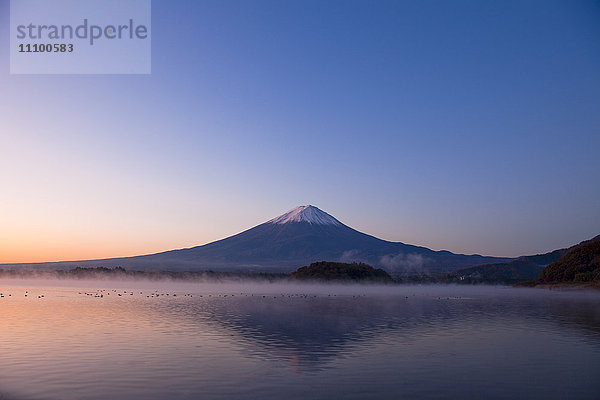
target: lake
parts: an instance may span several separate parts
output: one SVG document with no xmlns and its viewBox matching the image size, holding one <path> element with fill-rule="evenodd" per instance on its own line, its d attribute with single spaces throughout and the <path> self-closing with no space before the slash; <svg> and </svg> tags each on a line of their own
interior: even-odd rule
<svg viewBox="0 0 600 400">
<path fill-rule="evenodd" d="M 598 399 L 600 391 L 600 293 L 595 292 L 472 286 L 342 286 L 240 283 L 98 282 L 33 282 L 0 280 L 0 399 L 282 399 L 500 399 L 517 398 L 540 399 Z"/>
</svg>

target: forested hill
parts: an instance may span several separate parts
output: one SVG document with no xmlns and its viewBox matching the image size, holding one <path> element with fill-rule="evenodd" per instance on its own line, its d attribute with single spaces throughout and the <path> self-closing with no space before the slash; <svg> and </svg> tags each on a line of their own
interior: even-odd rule
<svg viewBox="0 0 600 400">
<path fill-rule="evenodd" d="M 544 269 L 539 279 L 540 283 L 595 283 L 600 284 L 600 235 L 573 248 L 561 258 Z"/>
<path fill-rule="evenodd" d="M 390 283 L 394 280 L 382 269 L 376 269 L 369 265 L 362 263 L 346 263 L 322 261 L 310 264 L 312 265 L 299 268 L 297 271 L 291 274 L 291 279 L 308 280 L 322 280 L 329 281 L 333 280 L 344 281 L 367 281 L 385 283 Z"/>
</svg>

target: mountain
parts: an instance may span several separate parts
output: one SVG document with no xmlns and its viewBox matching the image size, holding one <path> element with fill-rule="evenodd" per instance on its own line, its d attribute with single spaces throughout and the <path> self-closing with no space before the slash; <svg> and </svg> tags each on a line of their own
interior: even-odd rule
<svg viewBox="0 0 600 400">
<path fill-rule="evenodd" d="M 297 207 L 280 216 L 233 236 L 201 246 L 141 256 L 97 260 L 21 265 L 37 268 L 63 268 L 103 266 L 159 270 L 192 270 L 211 269 L 215 270 L 291 272 L 302 266 L 318 261 L 361 262 L 384 269 L 391 274 L 448 272 L 477 265 L 508 261 L 511 259 L 471 255 L 455 254 L 448 251 L 434 251 L 427 248 L 379 239 L 348 227 L 332 216 L 313 206 L 309 205 Z"/>
<path fill-rule="evenodd" d="M 445 280 L 450 282 L 473 283 L 514 284 L 529 281 L 527 284 L 539 283 L 568 282 L 576 279 L 580 282 L 596 280 L 600 281 L 600 235 L 592 239 L 567 248 L 559 249 L 548 253 L 528 256 L 523 256 L 508 262 L 481 265 L 455 271 L 446 276 Z"/>
<path fill-rule="evenodd" d="M 565 255 L 555 262 L 546 267 L 541 274 L 539 281 L 541 283 L 582 283 L 593 282 L 600 285 L 600 235 L 588 241 L 583 242 L 568 251 Z"/>
<path fill-rule="evenodd" d="M 559 259 L 569 251 L 569 249 L 560 249 L 548 253 L 528 256 L 523 256 L 508 262 L 481 265 L 459 270 L 448 274 L 447 279 L 452 282 L 469 283 L 511 284 L 537 279 L 546 266 Z"/>
</svg>

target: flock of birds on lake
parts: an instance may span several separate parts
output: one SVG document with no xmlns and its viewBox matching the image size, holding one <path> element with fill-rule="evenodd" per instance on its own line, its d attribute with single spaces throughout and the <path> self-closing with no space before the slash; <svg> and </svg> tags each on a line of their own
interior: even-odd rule
<svg viewBox="0 0 600 400">
<path fill-rule="evenodd" d="M 89 292 L 77 292 L 80 295 L 90 296 L 96 298 L 102 298 L 111 294 L 121 297 L 124 296 L 132 296 L 136 293 L 134 291 L 120 290 L 111 290 L 101 289 L 101 290 Z M 269 298 L 317 298 L 317 295 L 305 294 L 282 294 L 284 293 L 278 295 L 256 294 L 256 297 Z M 168 296 L 173 297 L 177 297 L 177 293 L 162 293 L 158 291 L 154 291 L 144 296 L 147 298 L 155 298 Z M 236 294 L 229 293 L 227 294 L 196 294 L 197 297 L 220 298 L 236 297 Z M 239 293 L 239 296 L 244 297 L 255 297 L 255 293 Z M 194 297 L 194 294 L 190 293 L 185 293 L 180 297 Z M 352 298 L 367 297 L 363 294 L 361 295 L 353 295 Z M 327 297 L 337 297 L 337 294 L 328 294 Z M 145 295 L 141 290 L 138 295 Z"/>
<path fill-rule="evenodd" d="M 11 297 L 12 297 L 12 293 L 4 294 L 5 293 L 0 293 L 0 298 Z M 25 290 L 24 297 L 28 297 L 29 293 L 30 292 L 26 291 Z M 41 298 L 40 299 L 45 297 L 45 295 L 41 294 L 42 295 L 37 295 L 37 298 Z"/>
<path fill-rule="evenodd" d="M 118 297 L 127 296 L 134 296 L 135 291 L 121 290 L 115 290 L 117 289 L 109 290 L 105 289 L 101 289 L 93 292 L 78 292 L 79 296 L 80 295 L 90 296 L 96 298 L 104 298 L 105 295 L 108 296 L 112 293 Z M 161 293 L 157 291 L 154 291 L 149 294 L 145 296 L 148 298 L 164 296 L 168 296 L 177 297 L 177 293 Z M 187 297 L 193 297 L 193 294 L 187 293 L 182 296 Z M 141 290 L 138 295 L 145 295 Z"/>
<path fill-rule="evenodd" d="M 99 289 L 95 291 L 78 291 L 78 295 L 96 298 L 103 298 L 112 294 L 113 297 L 134 296 L 137 291 L 111 289 Z M 324 295 L 319 296 L 312 294 L 305 294 L 301 293 L 297 294 L 281 294 L 277 295 L 269 294 L 241 293 L 238 296 L 246 297 L 279 298 L 310 298 L 325 297 Z M 139 295 L 149 298 L 174 298 L 178 296 L 177 293 L 162 292 L 155 290 L 149 293 L 147 292 L 139 291 Z M 218 298 L 222 298 L 235 297 L 235 294 L 227 293 L 229 294 L 196 294 L 197 297 Z M 457 296 L 451 296 L 449 297 L 437 297 L 438 300 L 452 300 L 463 299 L 463 297 Z M 11 293 L 0 293 L 0 299 L 7 297 L 13 297 Z M 45 294 L 33 294 L 33 298 L 41 299 L 45 298 Z M 191 293 L 184 293 L 179 296 L 192 298 L 195 295 Z M 366 297 L 366 294 L 361 294 L 357 295 L 350 296 L 355 299 Z M 338 297 L 338 294 L 328 294 L 327 297 Z M 24 297 L 31 295 L 27 289 L 24 293 Z M 351 297 L 349 296 L 340 295 L 340 297 Z M 404 296 L 407 300 L 410 296 Z M 412 293 L 412 298 L 416 295 Z"/>
<path fill-rule="evenodd" d="M 170 297 L 174 298 L 178 296 L 178 293 L 162 292 L 156 290 L 146 294 L 142 291 L 121 290 L 113 289 L 101 289 L 93 291 L 77 291 L 78 295 L 96 298 L 103 298 L 112 294 L 114 297 L 133 296 L 137 294 L 149 298 Z M 312 294 L 306 294 L 302 293 L 296 294 L 284 294 L 284 293 L 277 295 L 269 294 L 239 293 L 239 296 L 244 297 L 281 298 L 311 298 L 324 297 L 324 295 L 320 296 Z M 227 294 L 196 294 L 197 297 L 218 298 L 236 297 L 236 294 L 229 293 Z M 12 293 L 0 293 L 0 298 L 12 297 Z M 191 298 L 195 295 L 191 293 L 180 294 L 180 297 L 187 297 Z M 40 299 L 46 298 L 44 294 L 32 295 L 32 297 Z M 358 295 L 352 295 L 352 298 L 357 298 L 366 297 L 365 293 Z M 27 289 L 24 293 L 24 297 L 28 297 L 30 293 Z M 337 297 L 337 294 L 328 294 L 327 297 Z"/>
</svg>

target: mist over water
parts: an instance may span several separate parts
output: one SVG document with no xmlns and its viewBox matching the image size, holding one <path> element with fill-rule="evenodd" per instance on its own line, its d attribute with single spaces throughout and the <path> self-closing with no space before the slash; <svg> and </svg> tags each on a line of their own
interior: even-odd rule
<svg viewBox="0 0 600 400">
<path fill-rule="evenodd" d="M 95 280 L 13 281 L 0 280 L 0 318 L 2 325 L 0 332 L 0 397 L 19 399 L 113 399 L 282 398 L 450 398 L 484 398 L 594 399 L 600 391 L 600 295 L 596 292 L 575 292 L 476 286 L 321 285 L 293 283 L 136 281 Z"/>
</svg>

